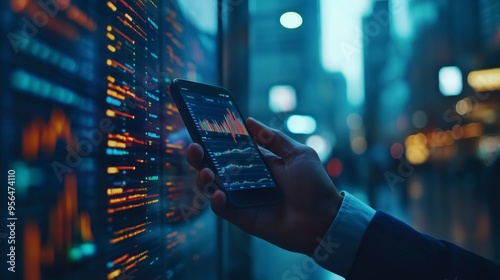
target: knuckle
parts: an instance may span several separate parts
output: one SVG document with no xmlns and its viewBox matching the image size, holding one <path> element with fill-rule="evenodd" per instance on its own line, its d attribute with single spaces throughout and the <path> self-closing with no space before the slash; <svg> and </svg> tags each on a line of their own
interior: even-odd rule
<svg viewBox="0 0 500 280">
<path fill-rule="evenodd" d="M 318 156 L 316 151 L 312 148 L 306 145 L 302 145 L 302 147 L 300 147 L 302 153 L 307 156 L 317 158 Z"/>
</svg>

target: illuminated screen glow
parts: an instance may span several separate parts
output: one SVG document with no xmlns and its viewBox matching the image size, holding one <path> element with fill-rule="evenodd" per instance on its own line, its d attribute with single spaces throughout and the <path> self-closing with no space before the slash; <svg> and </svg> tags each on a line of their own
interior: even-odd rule
<svg viewBox="0 0 500 280">
<path fill-rule="evenodd" d="M 191 116 L 195 123 L 202 140 L 214 165 L 216 171 L 225 189 L 229 191 L 234 190 L 274 187 L 276 186 L 263 160 L 252 141 L 244 124 L 243 120 L 230 97 L 225 94 L 219 94 L 219 96 L 208 96 L 201 94 L 182 91 L 181 95 Z"/>
</svg>

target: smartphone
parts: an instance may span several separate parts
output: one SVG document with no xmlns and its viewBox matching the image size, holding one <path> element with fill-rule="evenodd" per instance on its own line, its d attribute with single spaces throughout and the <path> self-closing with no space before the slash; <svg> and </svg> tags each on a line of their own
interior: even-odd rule
<svg viewBox="0 0 500 280">
<path fill-rule="evenodd" d="M 243 117 L 229 91 L 225 88 L 178 79 L 174 79 L 170 86 L 170 91 L 182 118 L 193 141 L 201 145 L 205 153 L 204 164 L 215 173 L 215 183 L 225 192 L 230 204 L 237 207 L 252 207 L 277 203 L 283 199 L 282 191 L 277 185 L 264 160 L 260 150 L 248 130 Z"/>
</svg>

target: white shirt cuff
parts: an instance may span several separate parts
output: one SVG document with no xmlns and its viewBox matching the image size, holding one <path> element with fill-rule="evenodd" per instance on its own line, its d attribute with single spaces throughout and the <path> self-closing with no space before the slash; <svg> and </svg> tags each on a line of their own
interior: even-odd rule
<svg viewBox="0 0 500 280">
<path fill-rule="evenodd" d="M 365 232 L 376 211 L 347 192 L 340 192 L 344 196 L 342 204 L 332 224 L 323 239 L 317 239 L 321 243 L 316 249 L 312 257 L 317 264 L 324 268 L 341 276 L 346 277 L 354 261 Z"/>
</svg>

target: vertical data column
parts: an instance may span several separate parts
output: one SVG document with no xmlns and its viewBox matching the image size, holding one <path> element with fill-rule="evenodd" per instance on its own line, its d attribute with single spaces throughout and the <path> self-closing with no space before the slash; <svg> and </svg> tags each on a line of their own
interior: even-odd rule
<svg viewBox="0 0 500 280">
<path fill-rule="evenodd" d="M 206 196 L 196 189 L 194 182 L 194 170 L 187 165 L 185 158 L 185 152 L 191 140 L 170 94 L 168 87 L 162 92 L 163 116 L 162 128 L 163 162 L 164 213 L 166 218 L 165 231 L 165 266 L 168 279 L 191 279 L 216 277 L 215 269 L 216 265 L 215 245 L 216 241 L 215 219 L 209 208 L 209 202 Z M 200 82 L 217 83 L 217 57 L 215 52 L 216 48 L 216 29 L 210 34 L 204 34 L 202 28 L 209 26 L 217 26 L 217 1 L 204 1 L 197 3 L 196 7 L 190 6 L 188 1 L 163 1 L 161 7 L 162 17 L 161 72 L 163 81 L 168 85 L 174 77 L 195 80 Z M 209 71 L 197 71 L 198 66 Z"/>
<path fill-rule="evenodd" d="M 162 92 L 163 110 L 163 151 L 164 195 L 164 212 L 166 221 L 164 238 L 165 242 L 165 262 L 167 278 L 178 279 L 186 278 L 186 269 L 188 269 L 186 248 L 187 226 L 183 226 L 190 219 L 194 218 L 190 209 L 193 197 L 191 189 L 193 183 L 185 176 L 190 173 L 185 162 L 184 154 L 190 140 L 179 113 L 169 93 L 169 86 Z M 173 77 L 183 77 L 185 64 L 179 56 L 185 48 L 183 41 L 184 28 L 179 19 L 177 12 L 174 7 L 175 3 L 165 1 L 162 6 L 163 17 L 162 56 L 162 71 L 164 75 L 164 82 L 169 85 Z"/>
<path fill-rule="evenodd" d="M 85 266 L 92 262 L 97 263 L 99 251 L 95 239 L 95 225 L 99 224 L 100 210 L 93 202 L 98 198 L 96 189 L 98 173 L 96 153 L 102 139 L 102 132 L 95 129 L 98 125 L 97 112 L 98 73 L 97 60 L 95 1 L 23 1 L 11 0 L 1 11 L 7 34 L 2 33 L 1 52 L 2 73 L 1 106 L 2 125 L 1 130 L 3 136 L 2 162 L 16 173 L 15 191 L 16 207 L 8 214 L 15 218 L 16 246 L 16 274 L 2 271 L 2 275 L 19 279 L 77 279 L 79 274 L 96 275 L 100 269 L 99 265 Z"/>
<path fill-rule="evenodd" d="M 108 206 L 107 210 L 110 239 L 107 280 L 123 277 L 138 277 L 142 279 L 155 279 L 161 275 L 161 237 L 160 190 L 159 183 L 161 178 L 160 165 L 160 90 L 157 75 L 159 65 L 158 24 L 158 9 L 156 1 L 130 1 L 120 0 L 106 2 L 110 15 L 106 27 L 107 57 L 105 62 L 108 67 L 106 97 L 107 108 L 105 112 L 116 128 L 114 132 L 107 135 L 106 162 Z"/>
</svg>

